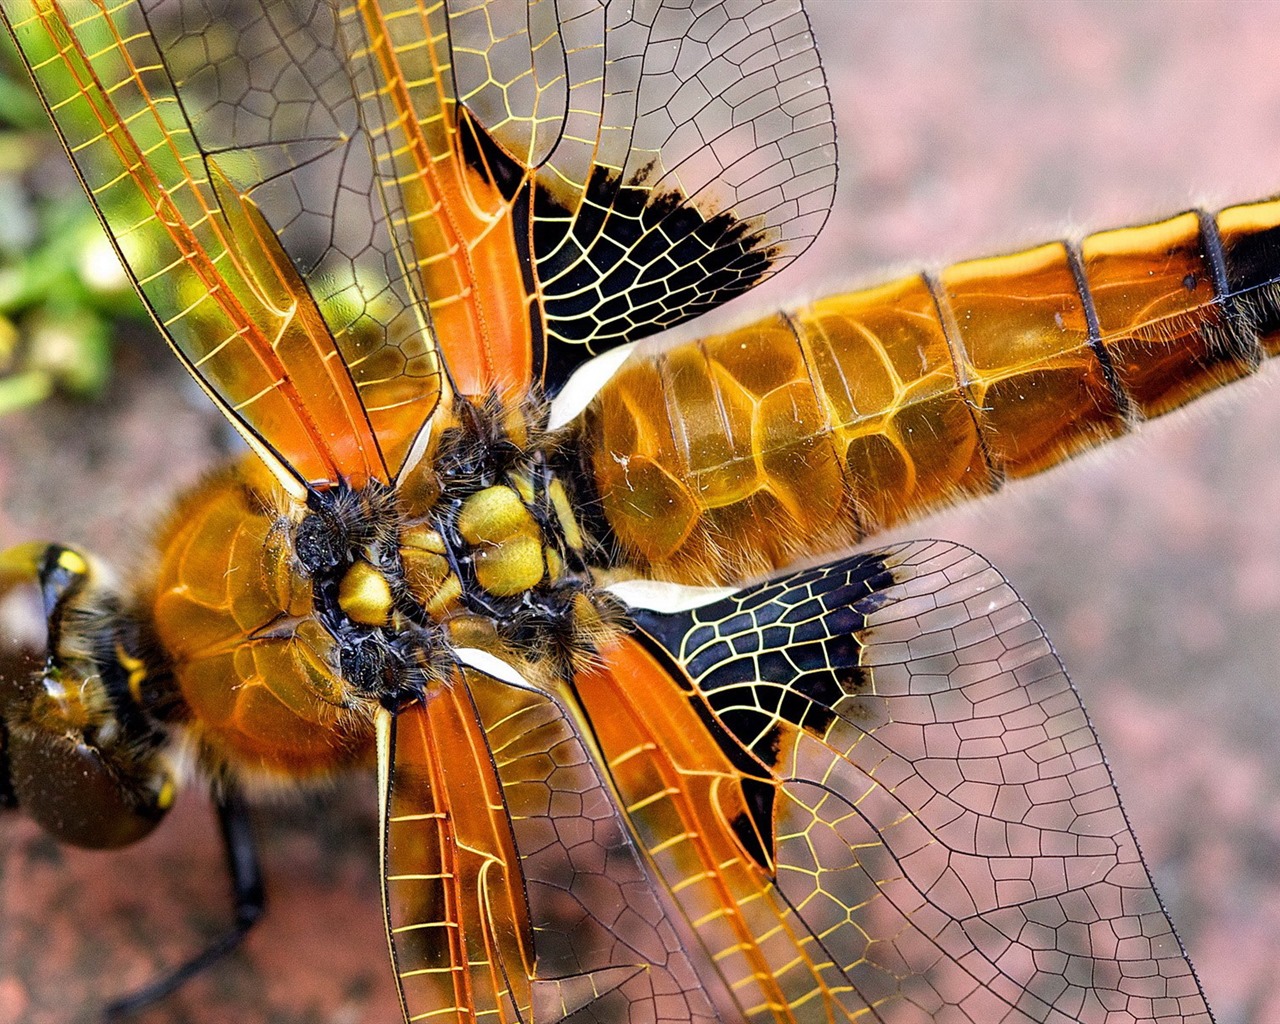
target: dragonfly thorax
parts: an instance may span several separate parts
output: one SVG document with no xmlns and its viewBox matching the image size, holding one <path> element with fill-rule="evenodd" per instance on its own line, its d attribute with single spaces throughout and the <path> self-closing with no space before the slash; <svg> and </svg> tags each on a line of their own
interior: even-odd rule
<svg viewBox="0 0 1280 1024">
<path fill-rule="evenodd" d="M 535 652 L 534 660 L 572 661 L 576 653 L 590 646 L 605 617 L 584 558 L 583 539 L 563 485 L 552 465 L 549 446 L 520 413 L 499 415 L 468 405 L 423 462 L 415 484 L 394 490 L 374 482 L 359 490 L 343 486 L 311 492 L 306 513 L 292 530 L 292 551 L 312 586 L 315 615 L 336 641 L 341 676 L 361 694 L 392 708 L 420 698 L 427 686 L 452 672 L 451 648 L 475 645 L 496 653 Z"/>
</svg>

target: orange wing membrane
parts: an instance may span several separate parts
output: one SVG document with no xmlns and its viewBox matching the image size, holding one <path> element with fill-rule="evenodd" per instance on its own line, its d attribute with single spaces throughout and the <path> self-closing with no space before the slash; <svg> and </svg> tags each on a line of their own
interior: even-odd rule
<svg viewBox="0 0 1280 1024">
<path fill-rule="evenodd" d="M 407 1021 L 622 1021 L 630 1018 L 706 1024 L 716 1019 L 661 900 L 654 891 L 610 793 L 598 773 L 589 744 L 559 698 L 467 669 L 451 687 L 404 711 L 385 727 L 381 763 L 395 770 L 383 775 L 384 888 L 393 953 Z"/>
<path fill-rule="evenodd" d="M 760 1021 L 874 1020 L 887 1022 L 1210 1021 L 1203 996 L 1146 872 L 1091 726 L 1041 629 L 998 572 L 977 555 L 956 545 L 923 541 L 794 574 L 681 614 L 633 613 L 648 641 L 624 640 L 578 686 L 632 826 L 660 881 L 692 925 L 732 1001 L 719 1007 L 722 1019 Z"/>
<path fill-rule="evenodd" d="M 8 24 L 119 254 L 177 355 L 301 506 L 282 508 L 262 469 L 233 468 L 194 489 L 159 539 L 158 569 L 126 600 L 49 608 L 52 667 L 63 617 L 81 629 L 64 645 L 107 736 L 133 736 L 132 763 L 182 748 L 213 778 L 302 781 L 359 763 L 377 744 L 384 910 L 404 1019 L 444 1024 L 874 1022 L 1210 1024 L 1206 1002 L 1149 879 L 1085 712 L 1038 625 L 997 571 L 963 547 L 920 542 L 836 562 L 737 592 L 700 593 L 677 613 L 622 607 L 603 581 L 637 576 L 720 583 L 843 549 L 867 530 L 1046 465 L 1251 368 L 1280 346 L 1280 301 L 1272 278 L 1280 209 L 1272 202 L 1104 234 L 832 298 L 719 337 L 631 358 L 566 431 L 548 432 L 545 401 L 587 357 L 683 321 L 747 290 L 802 252 L 826 219 L 835 183 L 832 112 L 801 0 L 263 0 L 230 18 L 219 0 L 0 0 Z M 0 560 L 0 590 L 35 577 L 55 549 L 88 573 L 75 553 L 39 545 Z M 140 1006 L 238 942 L 239 932 L 125 1005 Z"/>
<path fill-rule="evenodd" d="M 456 392 L 520 397 L 534 384 L 553 392 L 586 357 L 688 319 L 752 287 L 802 251 L 824 222 L 834 193 L 835 153 L 830 104 L 800 0 L 682 5 L 583 2 L 404 4 L 364 0 L 345 8 L 265 3 L 260 16 L 231 32 L 209 4 L 16 1 L 4 10 L 37 83 L 125 264 L 183 362 L 296 494 L 300 484 L 396 478 L 442 393 L 440 353 Z"/>
<path fill-rule="evenodd" d="M 4 13 L 71 155 L 129 272 L 183 363 L 295 495 L 307 484 L 390 482 L 440 396 L 441 376 L 425 320 L 397 272 L 373 183 L 371 148 L 359 124 L 331 13 L 325 8 L 308 24 L 298 23 L 285 4 L 269 5 L 257 20 L 235 32 L 220 27 L 216 12 L 202 4 L 173 5 L 19 2 L 5 4 Z"/>
<path fill-rule="evenodd" d="M 753 286 L 803 251 L 824 222 L 833 196 L 836 157 L 830 105 L 807 21 L 798 0 L 664 4 L 553 0 L 525 5 L 458 0 L 443 4 L 357 2 L 346 24 L 357 46 L 361 103 L 377 147 L 379 175 L 410 276 L 420 278 L 451 377 L 461 394 L 521 391 L 539 380 L 550 393 L 588 356 L 691 318 Z"/>
</svg>

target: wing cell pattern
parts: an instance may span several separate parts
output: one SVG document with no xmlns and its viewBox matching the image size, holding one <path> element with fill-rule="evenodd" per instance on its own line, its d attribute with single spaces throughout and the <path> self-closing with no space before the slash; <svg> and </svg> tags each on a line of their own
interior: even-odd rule
<svg viewBox="0 0 1280 1024">
<path fill-rule="evenodd" d="M 619 646 L 588 687 L 587 710 L 599 712 L 601 744 L 641 842 L 750 1020 L 875 1020 L 888 1022 L 1211 1021 L 1197 982 L 1150 882 L 1092 729 L 1042 630 L 999 573 L 979 556 L 956 545 L 924 541 L 794 574 L 683 614 L 634 613 L 639 624 L 660 649 Z M 681 702 L 710 724 L 697 755 L 668 733 Z M 665 655 L 684 671 L 659 691 Z M 757 834 L 765 860 L 741 836 Z"/>
<path fill-rule="evenodd" d="M 551 338 L 593 354 L 692 318 L 752 287 L 804 250 L 825 221 L 834 193 L 835 155 L 831 108 L 811 33 L 799 0 L 610 3 L 603 7 L 581 0 L 562 6 L 561 26 L 567 62 L 567 114 L 557 143 L 539 170 L 533 236 L 542 299 Z M 572 367 L 551 362 L 547 376 L 556 384 Z"/>
<path fill-rule="evenodd" d="M 518 201 L 528 169 L 487 143 L 489 136 L 460 103 L 458 89 L 466 90 L 468 69 L 488 80 L 505 69 L 462 59 L 469 49 L 454 36 L 466 33 L 473 21 L 441 4 L 391 2 L 359 2 L 344 12 L 344 27 L 355 46 L 351 58 L 359 103 L 375 147 L 380 186 L 406 275 L 418 284 L 444 352 L 454 388 L 466 395 L 523 393 L 535 377 L 534 359 L 541 356 L 541 320 L 534 317 L 531 296 L 535 290 L 527 243 L 527 204 Z M 510 47 L 498 48 L 496 57 L 507 58 Z M 490 23 L 487 9 L 480 9 L 481 20 Z"/>
<path fill-rule="evenodd" d="M 362 133 L 329 8 L 264 4 L 58 3 L 18 0 L 3 9 L 80 175 L 141 294 L 184 364 L 287 483 L 390 480 L 439 397 L 441 382 L 434 346 L 396 264 L 373 182 L 371 147 Z"/>
<path fill-rule="evenodd" d="M 591 756 L 580 727 L 556 697 L 467 670 L 452 686 L 399 714 L 394 726 L 393 774 L 386 803 L 386 886 L 390 932 L 408 1020 L 492 1021 L 708 1024 L 717 1018 Z"/>
<path fill-rule="evenodd" d="M 578 363 L 598 352 L 686 320 L 750 288 L 801 252 L 824 223 L 833 195 L 836 158 L 830 105 L 807 20 L 798 0 L 699 0 L 695 3 L 556 0 L 510 3 L 465 0 L 423 7 L 407 1 L 354 4 L 350 35 L 363 40 L 355 61 L 363 70 L 359 92 L 379 153 L 380 176 L 401 248 L 421 277 L 451 373 L 460 392 L 510 389 L 540 378 L 553 393 Z"/>
<path fill-rule="evenodd" d="M 914 544 L 791 575 L 682 614 L 635 613 L 642 636 L 621 639 L 571 685 L 519 686 L 467 669 L 380 727 L 386 913 L 406 1018 L 448 1021 L 701 1021 L 1196 1022 L 1211 1018 L 1148 877 L 1086 715 L 1037 623 L 990 564 L 953 544 Z M 770 275 L 809 244 L 830 208 L 835 172 L 830 105 L 800 0 L 455 0 L 430 4 L 123 0 L 11 0 L 2 11 L 121 257 L 179 357 L 287 487 L 394 481 L 451 382 L 464 395 L 554 390 L 585 357 L 700 314 Z"/>
<path fill-rule="evenodd" d="M 351 4 L 190 0 L 14 1 L 4 11 L 71 155 L 134 280 L 183 361 L 262 455 L 302 482 L 395 478 L 443 392 L 442 364 L 461 394 L 520 396 L 536 383 L 553 392 L 585 357 L 697 315 L 751 287 L 802 251 L 825 221 L 834 190 L 835 152 L 829 101 L 801 0 L 646 0 L 640 3 L 587 0 L 468 0 L 422 5 L 406 0 L 360 0 Z"/>
</svg>

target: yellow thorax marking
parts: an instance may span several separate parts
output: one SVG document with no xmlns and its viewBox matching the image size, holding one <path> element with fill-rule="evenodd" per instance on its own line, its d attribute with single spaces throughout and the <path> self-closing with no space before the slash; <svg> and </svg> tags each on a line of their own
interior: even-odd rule
<svg viewBox="0 0 1280 1024">
<path fill-rule="evenodd" d="M 87 561 L 78 553 L 69 549 L 64 549 L 60 552 L 57 562 L 58 566 L 68 572 L 78 576 L 88 575 L 89 567 Z"/>
<path fill-rule="evenodd" d="M 547 572 L 543 557 L 543 538 L 541 529 L 518 491 L 506 485 L 495 485 L 473 494 L 464 501 L 457 520 L 457 531 L 472 548 L 477 582 L 488 592 L 497 596 L 515 596 L 537 585 Z"/>
<path fill-rule="evenodd" d="M 340 582 L 338 600 L 339 606 L 352 621 L 367 626 L 382 626 L 389 620 L 393 604 L 391 589 L 387 579 L 375 568 L 365 561 L 356 561 L 347 571 Z"/>
<path fill-rule="evenodd" d="M 127 683 L 130 694 L 135 701 L 141 703 L 142 699 L 141 688 L 147 677 L 146 665 L 143 661 L 129 654 L 120 643 L 116 643 L 115 654 L 117 662 L 128 674 Z"/>
<path fill-rule="evenodd" d="M 408 587 L 419 604 L 432 616 L 439 617 L 462 595 L 461 583 L 453 573 L 446 555 L 446 543 L 439 532 L 426 526 L 418 525 L 409 527 L 402 532 L 400 539 L 400 554 Z"/>
</svg>

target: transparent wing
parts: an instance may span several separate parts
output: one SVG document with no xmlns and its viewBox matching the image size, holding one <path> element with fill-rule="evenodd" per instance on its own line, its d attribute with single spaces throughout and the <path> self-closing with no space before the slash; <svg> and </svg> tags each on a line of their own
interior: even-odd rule
<svg viewBox="0 0 1280 1024">
<path fill-rule="evenodd" d="M 803 252 L 824 223 L 834 196 L 836 157 L 831 106 L 809 26 L 799 0 L 701 0 L 695 3 L 614 1 L 603 8 L 590 0 L 559 4 L 566 73 L 565 117 L 559 136 L 539 170 L 533 239 L 540 293 L 550 341 L 547 376 L 554 385 L 586 356 L 680 323 L 746 291 Z"/>
<path fill-rule="evenodd" d="M 392 479 L 442 392 L 438 362 L 423 310 L 396 257 L 375 181 L 371 144 L 363 127 L 335 10 L 327 4 L 173 2 L 12 0 L 2 9 L 73 160 L 133 279 L 181 360 L 295 493 L 301 483 Z"/>
<path fill-rule="evenodd" d="M 657 896 L 579 728 L 560 700 L 546 693 L 467 670 L 454 683 L 398 715 L 383 741 L 384 885 L 390 938 L 406 1019 L 439 1021 L 610 1022 L 660 1020 L 705 1024 L 716 1019 L 661 901 Z"/>
<path fill-rule="evenodd" d="M 463 0 L 442 4 L 363 0 L 352 4 L 191 0 L 13 0 L 4 12 L 81 175 L 141 292 L 182 360 L 284 480 L 300 483 L 394 478 L 442 395 L 441 361 L 461 394 L 520 396 L 536 383 L 553 392 L 584 358 L 690 318 L 750 288 L 801 252 L 824 222 L 834 192 L 835 157 L 830 105 L 801 0 L 618 0 Z"/>
<path fill-rule="evenodd" d="M 681 614 L 634 613 L 647 641 L 627 640 L 606 653 L 606 665 L 578 683 L 633 828 L 666 888 L 691 922 L 734 1001 L 720 1010 L 725 1019 L 1007 1022 L 1210 1021 L 1209 1010 L 1146 871 L 1085 712 L 1037 623 L 996 570 L 966 548 L 929 541 L 858 557 L 780 579 Z"/>
<path fill-rule="evenodd" d="M 421 277 L 452 379 L 463 394 L 522 389 L 539 379 L 552 392 L 588 356 L 681 322 L 749 289 L 802 251 L 824 222 L 833 196 L 836 154 L 829 101 L 801 0 L 529 0 L 458 0 L 423 7 L 407 1 L 354 4 L 348 33 L 363 40 L 361 94 L 377 144 L 380 172 L 400 247 Z"/>
</svg>

